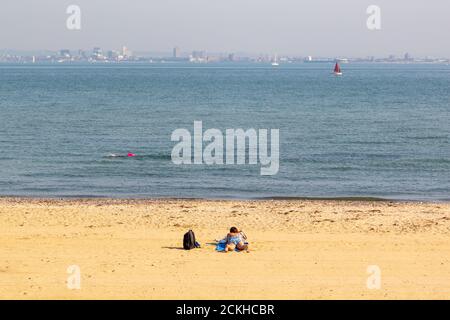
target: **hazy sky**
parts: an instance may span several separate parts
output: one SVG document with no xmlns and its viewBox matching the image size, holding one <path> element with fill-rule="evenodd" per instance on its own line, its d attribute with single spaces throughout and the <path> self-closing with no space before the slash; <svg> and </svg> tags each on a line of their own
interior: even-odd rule
<svg viewBox="0 0 450 320">
<path fill-rule="evenodd" d="M 272 53 L 323 56 L 357 56 L 399 54 L 408 52 L 415 56 L 437 56 L 450 57 L 450 0 L 313 0 L 309 1 L 293 0 L 96 0 L 5 0 L 0 3 L 0 49 L 32 50 L 45 49 L 56 50 L 61 48 L 76 49 L 89 49 L 95 46 L 100 46 L 106 49 L 119 48 L 124 45 L 135 51 L 170 51 L 176 44 L 185 52 L 200 48 L 212 52 L 227 52 Z M 66 27 L 66 8 L 72 4 L 80 5 L 82 12 L 82 30 L 70 32 Z M 373 4 L 381 7 L 381 31 L 369 31 L 366 26 L 366 8 Z"/>
</svg>

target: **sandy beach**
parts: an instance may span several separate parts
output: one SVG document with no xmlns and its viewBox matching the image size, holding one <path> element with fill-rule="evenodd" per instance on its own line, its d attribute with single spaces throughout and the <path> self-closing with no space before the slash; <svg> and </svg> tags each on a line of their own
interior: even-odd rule
<svg viewBox="0 0 450 320">
<path fill-rule="evenodd" d="M 450 204 L 377 201 L 292 200 L 236 201 L 180 200 L 109 200 L 105 199 L 57 200 L 2 198 L 0 202 L 0 299 L 349 299 L 450 299 Z M 249 238 L 251 249 L 250 253 L 216 253 L 213 240 L 222 238 L 232 225 L 245 231 Z M 182 236 L 189 228 L 194 230 L 202 248 L 190 251 L 181 250 Z M 80 267 L 81 289 L 67 288 L 67 268 L 72 265 Z M 380 289 L 369 289 L 367 268 L 372 265 L 378 266 L 381 272 Z"/>
</svg>

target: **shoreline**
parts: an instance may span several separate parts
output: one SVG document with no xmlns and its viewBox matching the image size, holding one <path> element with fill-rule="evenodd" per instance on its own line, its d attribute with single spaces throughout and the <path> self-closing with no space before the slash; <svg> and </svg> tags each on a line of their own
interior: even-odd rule
<svg viewBox="0 0 450 320">
<path fill-rule="evenodd" d="M 428 199 L 420 198 L 416 199 L 396 198 L 390 198 L 366 196 L 361 196 L 323 197 L 283 196 L 253 197 L 236 198 L 234 197 L 134 197 L 94 196 L 90 195 L 82 196 L 29 196 L 4 195 L 0 195 L 0 200 L 9 200 L 37 200 L 60 201 L 74 201 L 78 200 L 82 201 L 86 200 L 125 201 L 134 201 L 138 202 L 153 201 L 238 201 L 324 201 L 347 202 L 381 202 L 404 203 L 419 203 L 442 204 L 450 203 L 450 199 Z"/>
</svg>

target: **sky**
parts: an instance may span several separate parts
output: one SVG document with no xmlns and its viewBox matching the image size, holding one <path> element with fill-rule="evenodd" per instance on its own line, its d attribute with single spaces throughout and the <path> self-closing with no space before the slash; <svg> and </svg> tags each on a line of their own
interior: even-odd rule
<svg viewBox="0 0 450 320">
<path fill-rule="evenodd" d="M 256 54 L 264 53 L 298 55 L 355 57 L 397 55 L 402 55 L 407 52 L 414 56 L 450 57 L 450 44 L 448 33 L 450 29 L 450 0 L 314 0 L 308 1 L 296 0 L 113 0 L 15 0 L 0 2 L 0 49 L 31 50 L 88 49 L 99 46 L 105 49 L 118 49 L 125 45 L 133 51 L 170 52 L 174 46 L 180 47 L 181 51 L 204 50 L 211 52 L 238 52 Z M 81 30 L 68 30 L 66 26 L 67 15 L 66 10 L 69 5 L 78 5 L 81 9 Z M 368 16 L 366 12 L 368 5 L 378 5 L 381 9 L 381 30 L 369 30 L 366 25 Z"/>
</svg>

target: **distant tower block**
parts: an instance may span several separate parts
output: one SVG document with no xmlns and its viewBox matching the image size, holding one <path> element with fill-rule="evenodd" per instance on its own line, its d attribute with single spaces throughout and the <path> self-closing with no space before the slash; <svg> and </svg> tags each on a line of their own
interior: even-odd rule
<svg viewBox="0 0 450 320">
<path fill-rule="evenodd" d="M 404 58 L 405 61 L 413 61 L 414 60 L 409 53 L 405 53 Z"/>
<path fill-rule="evenodd" d="M 180 48 L 178 47 L 174 47 L 173 50 L 173 58 L 176 58 L 174 59 L 180 58 Z"/>
</svg>

